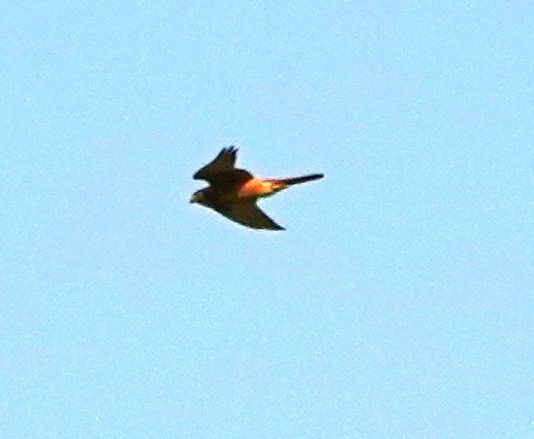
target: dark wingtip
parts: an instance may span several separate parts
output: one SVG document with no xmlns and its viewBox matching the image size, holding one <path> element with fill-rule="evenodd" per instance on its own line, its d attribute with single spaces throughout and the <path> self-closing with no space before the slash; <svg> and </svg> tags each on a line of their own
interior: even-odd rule
<svg viewBox="0 0 534 439">
<path fill-rule="evenodd" d="M 233 156 L 235 160 L 238 150 L 238 148 L 233 145 L 230 145 L 230 146 L 223 148 L 221 152 L 221 156 L 223 154 L 229 154 Z"/>
</svg>

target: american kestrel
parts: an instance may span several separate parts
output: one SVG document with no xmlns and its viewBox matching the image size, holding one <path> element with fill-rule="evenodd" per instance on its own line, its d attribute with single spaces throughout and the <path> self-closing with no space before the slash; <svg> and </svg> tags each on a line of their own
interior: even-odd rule
<svg viewBox="0 0 534 439">
<path fill-rule="evenodd" d="M 200 169 L 193 175 L 194 179 L 207 181 L 210 185 L 195 192 L 189 202 L 199 204 L 214 210 L 231 220 L 248 227 L 256 229 L 283 230 L 285 229 L 276 223 L 257 206 L 258 199 L 270 196 L 293 185 L 323 178 L 324 174 L 313 174 L 297 177 L 277 179 L 270 178 L 264 179 L 255 177 L 245 169 L 234 168 L 237 156 L 237 148 L 231 146 L 221 150 L 214 160 Z"/>
</svg>

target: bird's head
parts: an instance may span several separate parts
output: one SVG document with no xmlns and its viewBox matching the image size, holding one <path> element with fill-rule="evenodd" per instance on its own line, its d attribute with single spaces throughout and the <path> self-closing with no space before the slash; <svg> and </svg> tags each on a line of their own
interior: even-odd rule
<svg viewBox="0 0 534 439">
<path fill-rule="evenodd" d="M 192 203 L 205 204 L 206 202 L 204 191 L 202 189 L 197 191 L 190 197 L 190 201 L 188 202 Z"/>
</svg>

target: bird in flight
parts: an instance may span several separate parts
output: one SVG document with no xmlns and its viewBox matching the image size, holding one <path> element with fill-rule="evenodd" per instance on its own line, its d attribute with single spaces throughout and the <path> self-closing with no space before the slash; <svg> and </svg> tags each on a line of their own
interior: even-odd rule
<svg viewBox="0 0 534 439">
<path fill-rule="evenodd" d="M 276 179 L 272 178 L 265 179 L 254 176 L 245 169 L 234 168 L 237 156 L 237 148 L 232 146 L 222 149 L 215 159 L 197 171 L 192 177 L 196 180 L 206 180 L 210 185 L 197 191 L 191 196 L 190 203 L 196 203 L 212 209 L 233 221 L 253 229 L 285 230 L 263 212 L 257 205 L 258 199 L 270 196 L 293 185 L 323 178 L 324 174 L 311 174 L 298 177 Z"/>
</svg>

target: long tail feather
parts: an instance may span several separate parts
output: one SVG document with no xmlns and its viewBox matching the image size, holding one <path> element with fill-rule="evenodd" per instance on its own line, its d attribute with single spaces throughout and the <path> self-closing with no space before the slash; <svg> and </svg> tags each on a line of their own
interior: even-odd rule
<svg viewBox="0 0 534 439">
<path fill-rule="evenodd" d="M 285 184 L 289 185 L 293 185 L 307 182 L 312 181 L 323 178 L 325 174 L 312 174 L 308 175 L 297 177 L 280 179 L 279 181 Z"/>
</svg>

